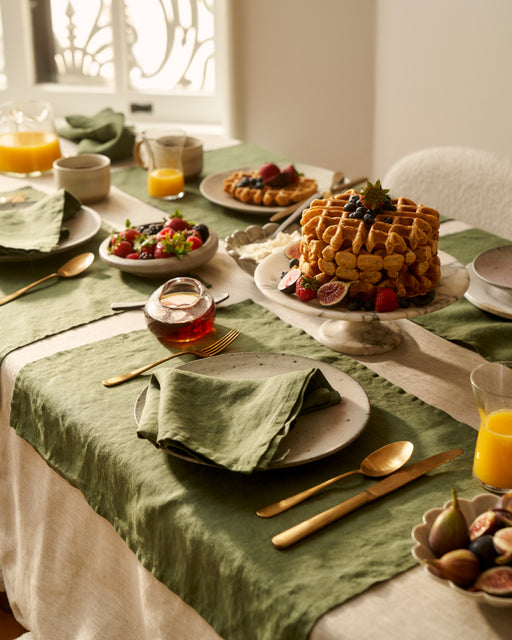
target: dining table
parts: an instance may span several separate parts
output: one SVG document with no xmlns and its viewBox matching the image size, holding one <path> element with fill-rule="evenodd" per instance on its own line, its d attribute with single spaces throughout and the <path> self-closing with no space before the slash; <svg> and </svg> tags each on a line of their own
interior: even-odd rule
<svg viewBox="0 0 512 640">
<path fill-rule="evenodd" d="M 510 637 L 512 609 L 474 600 L 432 578 L 412 556 L 412 529 L 427 510 L 449 502 L 452 489 L 469 501 L 484 491 L 471 474 L 479 418 L 470 383 L 470 372 L 484 361 L 512 359 L 512 319 L 460 295 L 452 304 L 431 313 L 396 320 L 401 341 L 387 351 L 348 354 L 328 347 L 321 338 L 325 317 L 299 311 L 268 296 L 226 250 L 225 238 L 237 230 L 268 223 L 269 215 L 222 206 L 204 196 L 199 185 L 206 177 L 242 167 L 298 160 L 245 141 L 206 135 L 202 175 L 187 182 L 185 196 L 176 203 L 147 197 L 144 170 L 129 162 L 112 164 L 110 196 L 90 207 L 102 220 L 96 235 L 68 251 L 37 260 L 0 262 L 0 297 L 52 272 L 71 256 L 91 250 L 97 258 L 87 271 L 73 279 L 58 278 L 0 307 L 0 571 L 14 616 L 38 640 L 142 639 L 225 640 L 341 640 L 427 638 L 501 639 Z M 136 405 L 156 369 L 117 387 L 105 388 L 101 380 L 157 359 L 180 347 L 165 347 L 148 331 L 143 309 L 113 311 L 110 303 L 145 301 L 167 278 L 145 278 L 120 271 L 98 258 L 99 245 L 114 231 L 171 217 L 177 208 L 186 219 L 205 224 L 220 238 L 217 253 L 191 275 L 203 281 L 212 295 L 230 294 L 216 309 L 215 331 L 239 330 L 240 336 L 217 358 L 240 355 L 249 362 L 263 355 L 270 358 L 266 373 L 299 357 L 353 380 L 369 403 L 369 415 L 351 439 L 306 462 L 242 473 L 173 455 L 137 434 Z M 464 450 L 460 456 L 369 505 L 363 507 L 287 549 L 275 549 L 271 539 L 280 532 L 371 487 L 377 480 L 355 474 L 274 518 L 258 518 L 255 510 L 345 471 L 354 470 L 372 450 L 399 439 L 414 443 L 411 463 L 454 447 Z M 441 218 L 439 248 L 468 269 L 469 290 L 477 284 L 469 265 L 480 251 L 511 242 L 456 219 Z M 43 195 L 56 191 L 51 173 L 32 178 L 0 177 L 0 195 L 28 187 Z M 335 170 L 306 166 L 327 190 Z M 203 361 L 189 354 L 159 366 L 160 370 Z"/>
</svg>

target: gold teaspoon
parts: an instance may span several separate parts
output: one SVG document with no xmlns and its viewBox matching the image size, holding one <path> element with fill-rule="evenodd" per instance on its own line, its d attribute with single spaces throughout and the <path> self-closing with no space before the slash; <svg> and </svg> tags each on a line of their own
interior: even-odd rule
<svg viewBox="0 0 512 640">
<path fill-rule="evenodd" d="M 359 473 L 367 476 L 376 478 L 391 474 L 401 468 L 410 458 L 414 449 L 414 445 L 409 441 L 398 441 L 386 445 L 378 449 L 369 455 L 363 460 L 359 469 L 350 471 L 334 477 L 301 492 L 270 505 L 257 510 L 256 512 L 258 516 L 266 518 L 274 516 L 287 510 L 305 500 L 319 491 L 343 478 Z"/>
<path fill-rule="evenodd" d="M 91 265 L 94 260 L 94 254 L 90 252 L 87 252 L 74 257 L 59 268 L 56 272 L 46 276 L 0 299 L 0 306 L 20 296 L 37 285 L 53 277 L 65 277 L 63 278 L 73 277 L 83 272 Z"/>
</svg>

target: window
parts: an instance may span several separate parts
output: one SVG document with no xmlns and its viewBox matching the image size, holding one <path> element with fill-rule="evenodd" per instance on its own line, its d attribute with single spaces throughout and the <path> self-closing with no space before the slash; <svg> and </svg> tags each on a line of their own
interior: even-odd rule
<svg viewBox="0 0 512 640">
<path fill-rule="evenodd" d="M 5 99 L 27 97 L 49 99 L 58 115 L 74 112 L 90 113 L 108 106 L 130 115 L 159 120 L 212 124 L 224 124 L 227 83 L 218 73 L 218 68 L 226 62 L 226 10 L 229 0 L 23 0 L 14 4 L 9 0 L 1 0 L 4 42 L 0 31 L 0 93 Z"/>
</svg>

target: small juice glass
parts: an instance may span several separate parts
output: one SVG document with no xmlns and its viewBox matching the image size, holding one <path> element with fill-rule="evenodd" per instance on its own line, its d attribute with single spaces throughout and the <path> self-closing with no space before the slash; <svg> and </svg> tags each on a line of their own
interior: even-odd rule
<svg viewBox="0 0 512 640">
<path fill-rule="evenodd" d="M 471 375 L 471 383 L 480 417 L 480 427 L 476 443 L 473 467 L 473 475 L 485 489 L 494 493 L 503 493 L 512 490 L 512 361 L 503 361 L 486 363 L 474 369 Z"/>
<path fill-rule="evenodd" d="M 57 134 L 54 127 L 53 116 L 51 107 L 47 102 L 29 101 L 24 103 L 9 102 L 0 106 L 0 172 L 19 177 L 28 177 L 37 176 L 52 169 L 53 162 L 62 155 Z"/>
<path fill-rule="evenodd" d="M 170 130 L 153 129 L 142 132 L 140 140 L 136 141 L 134 148 L 134 157 L 138 165 L 148 170 L 147 179 L 147 188 L 149 196 L 168 200 L 175 200 L 181 198 L 185 194 L 184 175 L 182 161 L 182 154 L 186 136 L 183 130 Z M 145 151 L 146 158 L 141 154 L 141 150 Z"/>
</svg>

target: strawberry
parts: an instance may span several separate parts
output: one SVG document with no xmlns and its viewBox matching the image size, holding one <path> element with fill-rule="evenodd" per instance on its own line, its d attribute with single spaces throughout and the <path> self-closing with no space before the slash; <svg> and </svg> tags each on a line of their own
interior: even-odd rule
<svg viewBox="0 0 512 640">
<path fill-rule="evenodd" d="M 380 180 L 376 180 L 375 185 L 368 181 L 365 187 L 361 190 L 361 194 L 360 198 L 361 202 L 368 210 L 373 211 L 378 210 L 386 201 L 386 195 L 387 197 L 390 189 L 384 189 L 381 185 Z"/>
<path fill-rule="evenodd" d="M 191 225 L 187 221 L 180 217 L 174 217 L 167 220 L 164 224 L 164 229 L 172 229 L 176 231 L 190 229 Z"/>
<path fill-rule="evenodd" d="M 291 184 L 295 184 L 299 182 L 300 175 L 294 165 L 289 165 L 283 169 L 282 173 L 291 175 L 290 176 L 290 182 Z"/>
<path fill-rule="evenodd" d="M 186 240 L 190 242 L 191 242 L 191 248 L 190 250 L 192 251 L 202 246 L 203 242 L 199 234 L 193 234 L 187 235 Z"/>
<path fill-rule="evenodd" d="M 139 253 L 136 252 L 130 253 L 124 257 L 126 257 L 128 259 L 134 260 L 138 260 L 139 258 Z"/>
<path fill-rule="evenodd" d="M 170 238 L 174 235 L 175 231 L 174 229 L 167 227 L 165 227 L 155 235 L 158 241 L 161 241 L 166 238 Z"/>
<path fill-rule="evenodd" d="M 272 163 L 267 163 L 261 167 L 259 173 L 264 182 L 268 181 L 280 174 L 281 172 L 279 168 L 276 164 Z"/>
<path fill-rule="evenodd" d="M 396 310 L 399 306 L 399 301 L 397 296 L 394 290 L 390 288 L 381 288 L 377 293 L 375 301 L 375 311 L 379 312 L 387 312 Z"/>
<path fill-rule="evenodd" d="M 314 277 L 309 277 L 302 275 L 297 281 L 295 290 L 296 294 L 300 300 L 304 302 L 308 302 L 315 298 L 317 294 L 318 284 Z"/>
<path fill-rule="evenodd" d="M 126 240 L 117 240 L 117 238 L 112 247 L 111 251 L 115 256 L 123 258 L 127 256 L 128 254 L 133 252 L 133 248 L 132 243 Z"/>
</svg>

